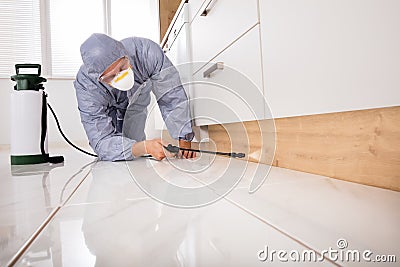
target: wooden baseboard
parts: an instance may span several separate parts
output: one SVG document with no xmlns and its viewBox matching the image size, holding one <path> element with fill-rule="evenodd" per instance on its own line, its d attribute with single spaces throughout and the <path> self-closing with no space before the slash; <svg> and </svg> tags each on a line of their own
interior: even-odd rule
<svg viewBox="0 0 400 267">
<path fill-rule="evenodd" d="M 317 174 L 339 179 L 393 190 L 400 191 L 400 106 L 393 107 L 354 111 L 304 116 L 258 121 L 209 126 L 209 136 L 216 144 L 218 150 L 246 152 L 248 156 L 247 160 L 259 162 L 290 169 Z M 275 144 L 276 137 L 276 149 L 274 154 Z"/>
</svg>

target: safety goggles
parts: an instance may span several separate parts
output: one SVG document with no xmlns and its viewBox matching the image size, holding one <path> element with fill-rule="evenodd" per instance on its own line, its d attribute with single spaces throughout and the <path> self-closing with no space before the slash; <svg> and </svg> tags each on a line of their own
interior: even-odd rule
<svg viewBox="0 0 400 267">
<path fill-rule="evenodd" d="M 126 56 L 123 57 L 117 60 L 113 63 L 100 75 L 99 80 L 102 82 L 109 84 L 117 74 L 124 70 L 128 69 L 130 66 L 129 58 Z"/>
</svg>

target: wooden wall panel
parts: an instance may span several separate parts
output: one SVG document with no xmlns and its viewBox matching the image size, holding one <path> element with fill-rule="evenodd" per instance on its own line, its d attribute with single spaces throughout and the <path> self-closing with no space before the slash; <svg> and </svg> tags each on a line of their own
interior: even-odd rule
<svg viewBox="0 0 400 267">
<path fill-rule="evenodd" d="M 272 128 L 274 122 L 270 120 L 209 126 L 209 135 L 216 143 L 219 150 L 229 151 L 231 148 L 240 151 L 247 151 L 249 161 L 257 161 L 268 164 L 272 161 L 275 166 L 307 172 L 368 185 L 400 191 L 400 106 L 394 107 L 325 114 L 275 119 L 276 132 Z M 249 137 L 249 147 L 245 143 L 246 134 L 243 134 L 243 124 Z M 276 150 L 274 155 L 273 141 L 276 135 Z"/>
<path fill-rule="evenodd" d="M 173 18 L 178 7 L 181 2 L 181 0 L 159 0 L 159 6 L 160 26 L 160 40 L 162 40 L 169 26 L 169 25 Z"/>
<path fill-rule="evenodd" d="M 232 151 L 237 152 L 242 152 L 246 154 L 244 160 L 248 160 L 254 162 L 260 162 L 268 164 L 272 164 L 275 148 L 275 141 L 274 120 L 265 120 L 263 121 L 252 121 L 241 123 L 235 123 L 220 125 L 213 125 L 209 126 L 209 138 L 214 141 L 218 150 L 226 152 Z"/>
</svg>

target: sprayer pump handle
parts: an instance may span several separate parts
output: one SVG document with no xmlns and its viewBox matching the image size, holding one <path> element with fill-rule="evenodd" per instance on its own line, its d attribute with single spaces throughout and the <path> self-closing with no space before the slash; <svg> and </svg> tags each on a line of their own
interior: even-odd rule
<svg viewBox="0 0 400 267">
<path fill-rule="evenodd" d="M 39 77 L 41 74 L 41 65 L 39 64 L 31 64 L 27 63 L 25 64 L 15 64 L 16 74 L 19 74 L 19 69 L 24 68 L 34 69 L 36 68 L 38 69 L 37 74 Z"/>
</svg>

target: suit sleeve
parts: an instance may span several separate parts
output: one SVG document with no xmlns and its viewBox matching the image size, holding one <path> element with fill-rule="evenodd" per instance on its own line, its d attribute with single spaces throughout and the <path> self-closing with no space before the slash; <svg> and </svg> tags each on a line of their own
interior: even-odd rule
<svg viewBox="0 0 400 267">
<path fill-rule="evenodd" d="M 190 109 L 188 98 L 182 85 L 178 71 L 164 53 L 158 44 L 150 41 L 146 50 L 147 66 L 153 86 L 152 90 L 155 96 L 163 118 L 170 134 L 174 139 L 183 138 L 193 132 L 192 127 Z"/>
</svg>

